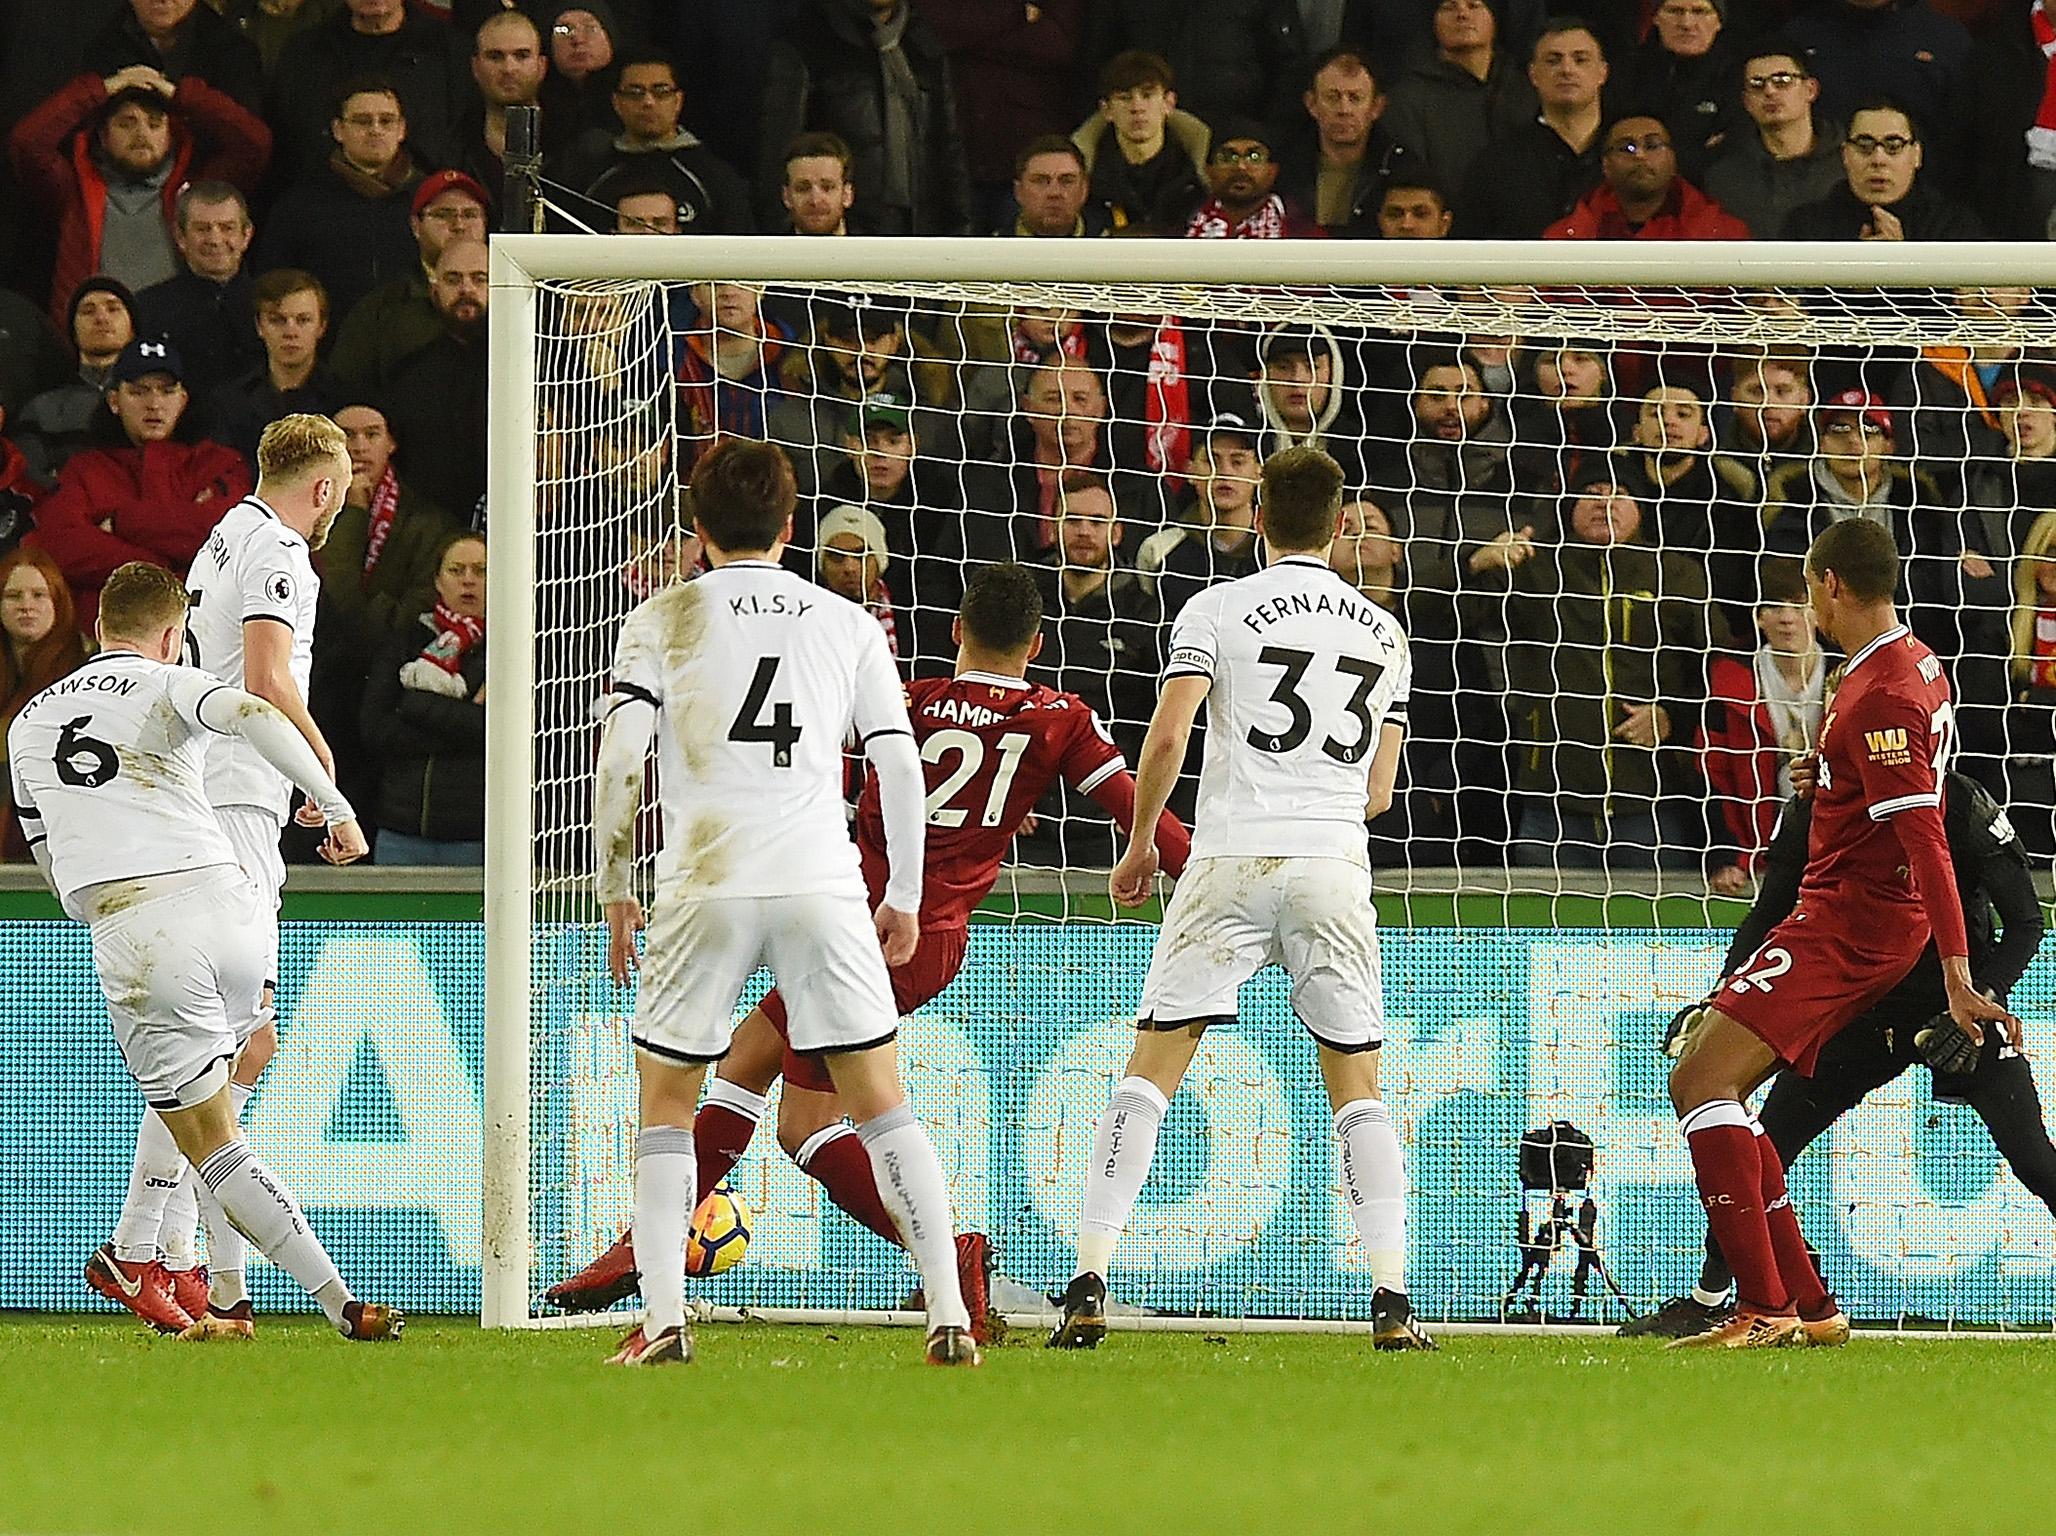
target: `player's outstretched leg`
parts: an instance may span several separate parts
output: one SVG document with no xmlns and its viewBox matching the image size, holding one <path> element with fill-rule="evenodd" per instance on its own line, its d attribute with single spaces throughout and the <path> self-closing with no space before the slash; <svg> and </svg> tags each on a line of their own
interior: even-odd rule
<svg viewBox="0 0 2056 1536">
<path fill-rule="evenodd" d="M 156 1110 L 146 1110 L 140 1123 L 127 1192 L 112 1240 L 92 1255 L 84 1275 L 90 1289 L 124 1307 L 161 1332 L 180 1332 L 193 1321 L 187 1298 L 179 1297 L 174 1279 L 162 1263 L 159 1235 L 166 1207 L 188 1165 L 167 1126 Z"/>
<path fill-rule="evenodd" d="M 1169 1099 L 1189 1066 L 1208 1020 L 1163 1024 L 1140 1020 L 1135 1045 L 1125 1073 L 1098 1122 L 1087 1172 L 1077 1244 L 1077 1268 L 1061 1299 L 1062 1315 L 1046 1343 L 1051 1348 L 1095 1348 L 1107 1331 L 1107 1275 L 1114 1251 L 1148 1175 Z"/>
<path fill-rule="evenodd" d="M 728 1055 L 724 1057 L 693 1117 L 692 1132 L 696 1166 L 695 1190 L 712 1191 L 744 1155 L 767 1106 L 766 1094 L 778 1075 L 783 1045 L 758 1008 L 739 1027 Z M 547 1289 L 542 1300 L 566 1312 L 583 1313 L 604 1310 L 640 1292 L 632 1226 L 584 1268 Z"/>
</svg>

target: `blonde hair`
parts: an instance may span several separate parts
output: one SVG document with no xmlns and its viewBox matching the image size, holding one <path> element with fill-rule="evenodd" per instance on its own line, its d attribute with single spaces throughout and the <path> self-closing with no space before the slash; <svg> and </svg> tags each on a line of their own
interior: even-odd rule
<svg viewBox="0 0 2056 1536">
<path fill-rule="evenodd" d="M 342 429 L 328 416 L 300 413 L 280 417 L 264 429 L 257 447 L 257 464 L 261 481 L 293 482 L 311 471 L 331 467 L 340 459 L 347 459 L 347 439 Z"/>
<path fill-rule="evenodd" d="M 132 640 L 144 640 L 175 624 L 186 612 L 190 604 L 189 592 L 179 578 L 168 569 L 150 562 L 128 562 L 111 573 L 101 588 L 97 623 L 108 637 Z"/>
</svg>

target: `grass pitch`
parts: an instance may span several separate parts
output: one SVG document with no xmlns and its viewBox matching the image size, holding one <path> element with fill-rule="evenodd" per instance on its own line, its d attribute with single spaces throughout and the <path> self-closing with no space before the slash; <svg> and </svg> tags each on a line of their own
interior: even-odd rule
<svg viewBox="0 0 2056 1536">
<path fill-rule="evenodd" d="M 1095 1354 L 1055 1354 L 1018 1335 L 975 1373 L 923 1369 L 911 1329 L 703 1327 L 697 1365 L 642 1374 L 601 1369 L 611 1332 L 483 1333 L 466 1320 L 415 1319 L 398 1347 L 349 1347 L 313 1322 L 267 1323 L 252 1346 L 192 1347 L 97 1318 L 0 1322 L 0 1532 L 588 1533 L 807 1532 L 1142 1532 L 1166 1536 L 1211 1532 L 1737 1532 L 2026 1531 L 2044 1525 L 2056 1491 L 2056 1343 L 1858 1341 L 1848 1349 L 1687 1358 L 1636 1340 L 1457 1338 L 1435 1355 L 1372 1355 L 1365 1338 L 1114 1334 Z"/>
</svg>

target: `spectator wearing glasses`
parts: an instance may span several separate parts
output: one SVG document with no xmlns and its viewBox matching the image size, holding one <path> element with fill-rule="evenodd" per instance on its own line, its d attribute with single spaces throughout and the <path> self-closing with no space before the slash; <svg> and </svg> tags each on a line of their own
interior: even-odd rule
<svg viewBox="0 0 2056 1536">
<path fill-rule="evenodd" d="M 1777 238 L 1794 210 L 1826 198 L 1844 178 L 1841 124 L 1822 117 L 1815 109 L 1821 89 L 1796 51 L 1765 45 L 1743 61 L 1740 102 L 1753 128 L 1733 130 L 1705 175 L 1706 191 L 1746 223 L 1755 239 Z"/>
<path fill-rule="evenodd" d="M 1619 118 L 1604 134 L 1602 160 L 1604 183 L 1579 202 L 1572 213 L 1543 232 L 1547 239 L 1735 240 L 1750 238 L 1744 223 L 1679 176 L 1677 156 L 1667 129 L 1658 117 L 1641 115 Z"/>
<path fill-rule="evenodd" d="M 265 117 L 278 129 L 277 163 L 292 176 L 317 170 L 335 148 L 329 130 L 335 106 L 346 82 L 375 76 L 392 85 L 402 103 L 412 142 L 428 165 L 443 165 L 457 147 L 453 129 L 471 91 L 446 23 L 414 11 L 402 0 L 347 0 L 335 15 L 304 31 L 285 46 L 269 84 Z"/>
<path fill-rule="evenodd" d="M 620 104 L 613 90 L 618 74 L 616 57 L 620 41 L 619 24 L 606 0 L 573 0 L 572 4 L 555 6 L 543 31 L 552 75 L 563 91 L 566 106 L 577 116 L 574 138 L 586 131 L 611 125 Z"/>
<path fill-rule="evenodd" d="M 1585 21 L 1571 15 L 1552 19 L 1536 42 L 1526 76 L 1540 103 L 1539 117 L 1496 135 L 1458 198 L 1465 234 L 1488 238 L 1537 239 L 1550 224 L 1568 215 L 1601 176 L 1602 129 L 1605 125 L 1601 96 L 1611 70 L 1599 37 Z"/>
<path fill-rule="evenodd" d="M 428 176 L 413 190 L 409 223 L 415 240 L 416 264 L 403 276 L 397 277 L 372 292 L 345 315 L 331 353 L 330 365 L 340 381 L 364 395 L 381 395 L 409 357 L 441 336 L 444 323 L 431 295 L 432 273 L 444 247 L 456 240 L 485 241 L 488 233 L 488 199 L 484 187 L 463 172 L 443 169 Z"/>
<path fill-rule="evenodd" d="M 623 56 L 611 87 L 612 108 L 623 128 L 618 134 L 590 127 L 567 157 L 566 177 L 597 203 L 613 206 L 625 180 L 656 181 L 675 201 L 680 233 L 754 233 L 748 181 L 682 124 L 684 97 L 673 62 L 661 53 L 639 52 Z"/>
<path fill-rule="evenodd" d="M 409 274 L 416 264 L 415 242 L 408 215 L 412 197 L 424 174 L 407 145 L 408 123 L 396 91 L 385 81 L 367 79 L 344 86 L 329 130 L 335 147 L 327 165 L 297 182 L 277 203 L 267 224 L 254 267 L 260 273 L 287 267 L 313 273 L 320 280 L 335 314 L 345 313 L 376 288 Z"/>
<path fill-rule="evenodd" d="M 1069 238 L 1106 235 L 1126 224 L 1125 215 L 1090 197 L 1088 165 L 1084 154 L 1070 138 L 1057 133 L 1028 142 L 1016 158 L 1012 192 L 1014 216 L 1010 225 L 994 233 L 1021 238 Z"/>
<path fill-rule="evenodd" d="M 1977 217 L 1925 183 L 1919 176 L 1925 162 L 1924 148 L 1911 114 L 1898 103 L 1881 99 L 1860 106 L 1848 116 L 1842 148 L 1844 182 L 1816 202 L 1797 208 L 1788 218 L 1781 234 L 1786 239 L 1892 241 L 1921 240 L 1965 241 L 1985 238 Z"/>
<path fill-rule="evenodd" d="M 1184 232 L 1188 239 L 1276 239 L 1317 237 L 1326 234 L 1275 190 L 1279 172 L 1268 129 L 1252 120 L 1231 120 L 1222 124 L 1210 148 L 1206 173 L 1212 193 L 1189 218 Z"/>
</svg>

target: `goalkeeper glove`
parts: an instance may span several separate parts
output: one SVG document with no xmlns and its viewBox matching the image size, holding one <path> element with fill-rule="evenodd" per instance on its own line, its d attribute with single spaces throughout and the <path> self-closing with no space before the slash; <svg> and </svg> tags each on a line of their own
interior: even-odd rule
<svg viewBox="0 0 2056 1536">
<path fill-rule="evenodd" d="M 1663 1052 L 1674 1061 L 1684 1054 L 1693 1033 L 1701 1023 L 1707 1005 L 1703 1000 L 1682 1007 L 1671 1019 L 1666 1028 L 1663 1041 Z"/>
<path fill-rule="evenodd" d="M 1978 1065 L 1981 1047 L 1948 1012 L 1938 1015 L 1914 1036 L 1914 1045 L 1932 1072 L 1959 1075 L 1972 1073 Z"/>
</svg>

